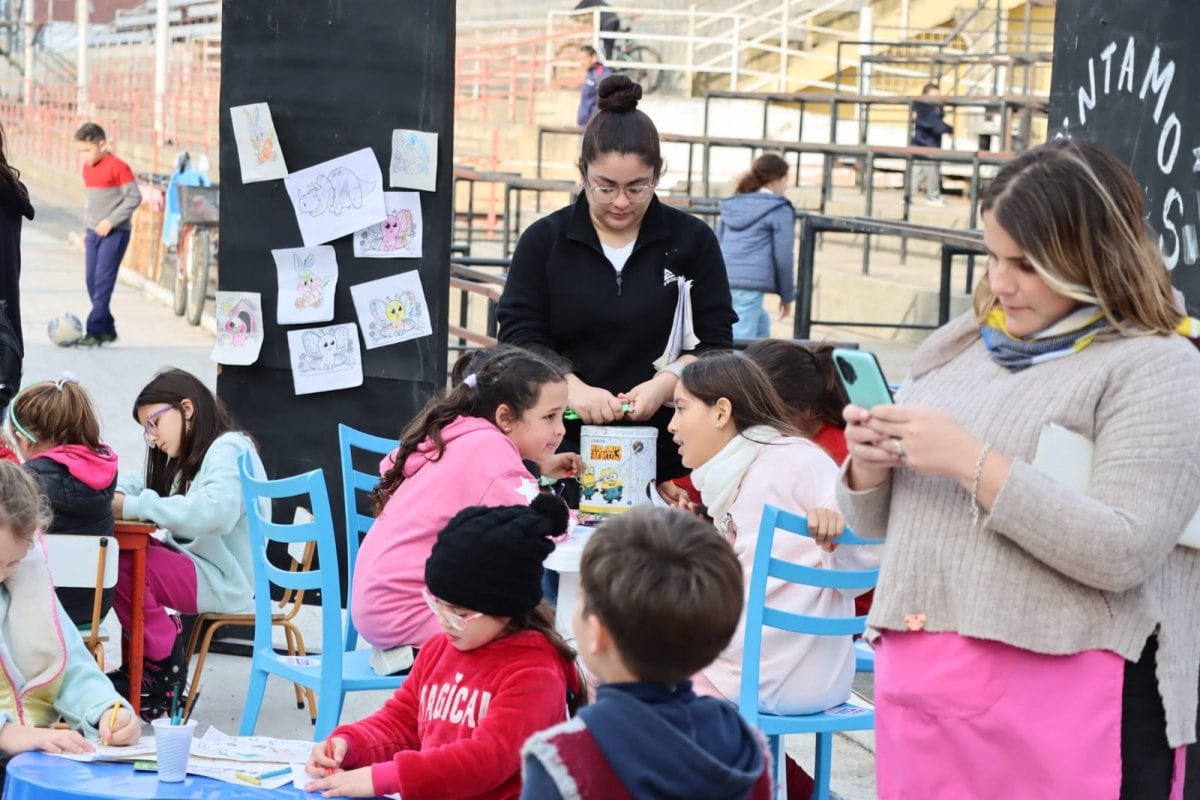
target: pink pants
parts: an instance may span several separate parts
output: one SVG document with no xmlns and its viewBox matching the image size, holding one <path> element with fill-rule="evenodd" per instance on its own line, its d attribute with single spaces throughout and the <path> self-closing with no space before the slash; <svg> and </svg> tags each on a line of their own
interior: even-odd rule
<svg viewBox="0 0 1200 800">
<path fill-rule="evenodd" d="M 144 659 L 160 661 L 169 657 L 178 632 L 174 621 L 169 617 L 166 607 L 188 614 L 197 614 L 197 582 L 195 566 L 189 557 L 168 547 L 156 539 L 151 539 L 146 554 L 146 579 L 144 613 Z M 124 631 L 129 632 L 131 620 L 132 552 L 122 551 L 119 556 L 118 580 L 115 587 L 113 608 Z"/>
<path fill-rule="evenodd" d="M 1117 800 L 1122 779 L 1121 742 L 1122 691 L 1125 661 L 1107 651 L 1090 651 L 1070 656 L 1046 656 L 999 643 L 946 633 L 888 632 L 878 641 L 876 661 L 876 761 L 879 800 L 990 798 L 1087 798 L 1091 800 Z"/>
</svg>

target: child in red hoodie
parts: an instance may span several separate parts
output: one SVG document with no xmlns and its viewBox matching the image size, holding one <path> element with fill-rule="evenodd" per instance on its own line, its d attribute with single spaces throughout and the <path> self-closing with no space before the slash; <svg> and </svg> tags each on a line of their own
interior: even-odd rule
<svg viewBox="0 0 1200 800">
<path fill-rule="evenodd" d="M 568 399 L 563 372 L 545 359 L 518 348 L 504 347 L 487 356 L 451 391 L 433 399 L 403 432 L 399 447 L 381 461 L 382 478 L 376 490 L 379 514 L 359 549 L 351 592 L 351 616 L 363 638 L 382 652 L 407 646 L 420 647 L 441 628 L 423 600 L 423 567 L 438 533 L 457 512 L 471 506 L 500 506 L 529 503 L 538 491 L 538 483 L 522 460 L 530 459 L 551 477 L 562 477 L 582 467 L 577 454 L 555 454 L 564 434 L 562 416 Z"/>
<path fill-rule="evenodd" d="M 306 767 L 310 775 L 321 776 L 306 787 L 309 792 L 330 791 L 339 796 L 366 797 L 397 793 L 405 800 L 517 798 L 520 792 L 520 748 L 529 735 L 563 721 L 583 695 L 573 651 L 556 632 L 541 593 L 542 560 L 555 548 L 550 538 L 565 532 L 569 513 L 559 497 L 540 493 L 530 506 L 472 507 L 459 512 L 439 534 L 425 568 L 425 601 L 443 629 L 423 646 L 406 681 L 382 709 L 361 721 L 336 728 L 326 742 L 314 746 Z"/>
<path fill-rule="evenodd" d="M 37 480 L 40 490 L 50 501 L 53 519 L 45 534 L 80 534 L 114 537 L 113 501 L 118 465 L 117 455 L 100 440 L 99 423 L 88 393 L 72 376 L 65 375 L 61 380 L 35 383 L 22 390 L 9 408 L 16 448 L 24 460 L 24 468 Z M 79 625 L 91 625 L 94 593 L 92 589 L 62 588 L 57 590 L 58 597 L 72 621 Z M 106 590 L 100 616 L 107 613 L 112 601 L 112 590 Z"/>
</svg>

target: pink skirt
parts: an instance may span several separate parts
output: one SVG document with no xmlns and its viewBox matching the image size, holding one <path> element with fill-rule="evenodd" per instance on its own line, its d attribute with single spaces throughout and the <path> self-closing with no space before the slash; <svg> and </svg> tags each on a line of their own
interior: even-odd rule
<svg viewBox="0 0 1200 800">
<path fill-rule="evenodd" d="M 877 784 L 879 800 L 965 800 L 1045 798 L 1087 798 L 1091 800 L 1118 800 L 1121 784 L 1121 714 L 1125 661 L 1108 651 L 1090 651 L 1070 656 L 1046 656 L 996 642 L 946 633 L 888 632 L 877 643 L 875 683 Z"/>
</svg>

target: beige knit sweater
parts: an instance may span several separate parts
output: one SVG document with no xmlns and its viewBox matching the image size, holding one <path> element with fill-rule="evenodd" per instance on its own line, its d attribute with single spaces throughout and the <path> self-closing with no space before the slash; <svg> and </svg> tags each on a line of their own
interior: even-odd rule
<svg viewBox="0 0 1200 800">
<path fill-rule="evenodd" d="M 1168 741 L 1172 747 L 1195 741 L 1200 645 L 1200 550 L 1175 546 L 1181 532 L 1200 504 L 1200 354 L 1182 337 L 1104 335 L 1080 352 L 1013 373 L 993 363 L 970 313 L 937 330 L 919 350 L 896 402 L 928 404 L 948 414 L 1014 464 L 990 511 L 972 531 L 970 494 L 950 478 L 919 476 L 905 467 L 894 470 L 890 481 L 871 491 L 853 492 L 840 480 L 837 500 L 851 526 L 862 536 L 889 537 L 869 624 L 875 630 L 905 630 L 905 614 L 925 613 L 925 629 L 999 641 L 1044 654 L 1070 654 L 1102 648 L 1136 661 L 1150 634 L 1159 635 L 1157 676 L 1166 711 Z M 1090 487 L 1085 495 L 1068 489 L 1030 467 L 1041 431 L 1051 421 L 1087 437 L 1096 445 Z"/>
</svg>

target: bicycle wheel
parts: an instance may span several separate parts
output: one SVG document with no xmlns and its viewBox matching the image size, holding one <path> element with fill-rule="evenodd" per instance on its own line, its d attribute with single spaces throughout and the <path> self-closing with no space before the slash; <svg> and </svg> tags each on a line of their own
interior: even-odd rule
<svg viewBox="0 0 1200 800">
<path fill-rule="evenodd" d="M 638 62 L 638 66 L 623 67 L 621 70 L 633 80 L 641 85 L 644 94 L 650 94 L 660 88 L 663 80 L 663 71 L 655 66 L 648 66 L 660 64 L 662 60 L 661 54 L 654 48 L 643 45 L 635 45 L 621 51 L 620 61 Z"/>
<path fill-rule="evenodd" d="M 174 313 L 178 316 L 183 316 L 185 312 L 187 293 L 187 264 L 188 242 L 190 238 L 190 232 L 182 231 L 175 252 L 173 291 L 173 305 Z"/>
<path fill-rule="evenodd" d="M 211 252 L 211 238 L 207 228 L 197 228 L 194 233 L 189 249 L 188 267 L 187 316 L 188 323 L 194 326 L 199 324 L 207 295 Z"/>
</svg>

